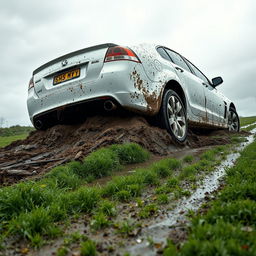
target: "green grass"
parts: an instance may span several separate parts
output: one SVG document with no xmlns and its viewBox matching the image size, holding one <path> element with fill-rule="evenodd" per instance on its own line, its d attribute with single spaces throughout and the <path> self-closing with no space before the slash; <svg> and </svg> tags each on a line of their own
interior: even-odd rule
<svg viewBox="0 0 256 256">
<path fill-rule="evenodd" d="M 60 204 L 61 207 L 66 210 L 68 214 L 73 214 L 82 212 L 85 213 L 89 213 L 94 209 L 95 209 L 100 199 L 100 190 L 96 188 L 81 187 L 77 190 L 72 192 L 66 193 L 61 194 L 60 198 L 57 203 Z"/>
<path fill-rule="evenodd" d="M 172 172 L 181 168 L 181 163 L 179 160 L 170 158 L 168 159 L 164 159 L 159 161 L 152 166 L 151 169 L 159 178 L 165 178 L 170 176 L 174 173 Z"/>
<path fill-rule="evenodd" d="M 31 241 L 32 245 L 36 247 L 42 244 L 42 236 L 48 236 L 56 232 L 55 228 L 49 229 L 54 223 L 65 219 L 70 215 L 82 213 L 90 213 L 96 209 L 95 219 L 97 223 L 103 223 L 104 218 L 101 216 L 112 216 L 116 215 L 115 205 L 111 202 L 107 200 L 102 200 L 103 189 L 95 187 L 90 187 L 82 186 L 87 180 L 88 176 L 93 177 L 94 179 L 109 175 L 113 172 L 121 168 L 121 162 L 126 164 L 144 161 L 149 157 L 148 153 L 138 145 L 132 144 L 123 144 L 124 151 L 122 151 L 122 144 L 115 147 L 103 148 L 92 153 L 81 162 L 71 162 L 64 166 L 58 166 L 51 170 L 42 180 L 35 182 L 25 182 L 0 189 L 0 228 L 11 234 L 15 233 Z M 137 182 L 128 184 L 125 180 L 125 190 L 129 194 L 129 198 L 139 196 L 141 188 Z M 126 157 L 124 161 L 124 157 L 121 152 L 125 152 Z M 134 157 L 135 154 L 141 155 L 138 158 Z M 142 177 L 139 174 L 136 180 Z M 120 194 L 120 198 L 125 196 Z"/>
<path fill-rule="evenodd" d="M 164 184 L 160 186 L 155 189 L 155 191 L 156 195 L 163 194 L 167 194 L 173 191 L 173 188 L 171 188 L 166 184 Z"/>
<path fill-rule="evenodd" d="M 0 221 L 8 220 L 14 217 L 16 217 L 21 213 L 29 212 L 38 207 L 46 207 L 54 201 L 59 193 L 56 189 L 48 188 L 42 186 L 34 182 L 28 182 L 26 183 L 21 183 L 14 186 L 4 188 L 0 190 Z"/>
<path fill-rule="evenodd" d="M 124 236 L 124 237 L 131 236 L 133 235 L 133 231 L 137 228 L 141 226 L 140 225 L 138 222 L 137 224 L 133 223 L 129 220 L 125 220 L 125 221 L 113 224 L 115 225 L 113 226 L 117 229 L 117 233 L 118 233 Z"/>
<path fill-rule="evenodd" d="M 169 196 L 165 194 L 160 194 L 157 196 L 157 200 L 158 204 L 168 204 L 169 202 Z"/>
<path fill-rule="evenodd" d="M 183 160 L 185 163 L 192 163 L 192 162 L 194 159 L 195 158 L 191 155 L 188 155 L 184 157 Z"/>
<path fill-rule="evenodd" d="M 10 144 L 15 141 L 19 140 L 23 140 L 28 136 L 27 132 L 26 134 L 15 135 L 9 136 L 0 136 L 0 147 L 4 147 Z"/>
<path fill-rule="evenodd" d="M 66 256 L 67 255 L 69 251 L 68 248 L 63 246 L 63 247 L 58 248 L 56 255 L 59 256 Z"/>
<path fill-rule="evenodd" d="M 74 162 L 73 165 L 70 164 L 66 166 L 58 166 L 51 170 L 52 171 L 45 176 L 51 179 L 47 182 L 47 179 L 46 182 L 47 183 L 51 183 L 58 188 L 61 188 L 69 190 L 73 190 L 79 187 L 82 183 L 82 182 L 81 178 L 77 175 L 75 174 L 74 169 Z"/>
<path fill-rule="evenodd" d="M 101 201 L 100 202 L 98 208 L 98 212 L 102 212 L 104 214 L 108 216 L 112 216 L 111 217 L 118 215 L 117 214 L 116 204 L 115 203 L 110 201 L 106 199 Z"/>
<path fill-rule="evenodd" d="M 92 175 L 96 178 L 100 178 L 111 174 L 112 172 L 121 168 L 120 162 L 117 154 L 108 148 L 102 148 L 92 153 L 84 159 L 84 161 L 81 168 L 78 173 L 79 175 L 83 177 L 87 177 L 88 175 Z"/>
<path fill-rule="evenodd" d="M 116 153 L 119 159 L 121 164 L 126 164 L 139 163 L 144 162 L 149 159 L 150 155 L 148 151 L 144 150 L 142 147 L 135 143 L 128 143 L 130 144 L 117 145 L 113 145 L 109 148 L 115 153 Z"/>
<path fill-rule="evenodd" d="M 256 122 L 256 116 L 253 116 L 249 117 L 240 117 L 240 125 L 243 126 L 248 125 L 252 123 Z"/>
<path fill-rule="evenodd" d="M 252 125 L 251 125 L 245 128 L 243 128 L 241 129 L 248 132 L 254 129 L 255 127 L 256 129 L 256 124 Z"/>
<path fill-rule="evenodd" d="M 121 202 L 129 202 L 132 197 L 131 193 L 130 192 L 130 191 L 125 190 L 121 190 L 117 192 L 116 191 L 115 198 Z"/>
<path fill-rule="evenodd" d="M 71 250 L 71 245 L 74 244 L 79 244 L 79 243 L 87 241 L 89 239 L 84 235 L 79 233 L 79 232 L 75 232 L 68 235 L 68 236 L 64 238 L 63 244 L 57 249 L 56 254 L 58 256 L 66 256 Z"/>
<path fill-rule="evenodd" d="M 177 186 L 178 184 L 179 186 L 179 181 L 176 177 L 172 177 L 168 179 L 167 182 L 167 186 L 171 188 L 173 188 Z"/>
<path fill-rule="evenodd" d="M 138 212 L 139 217 L 143 219 L 148 218 L 153 215 L 158 211 L 158 206 L 154 204 L 149 204 L 145 206 L 139 211 L 139 214 Z"/>
<path fill-rule="evenodd" d="M 241 154 L 234 167 L 227 170 L 226 182 L 226 186 L 219 194 L 217 199 L 210 204 L 210 208 L 205 214 L 192 217 L 192 224 L 190 228 L 188 241 L 183 244 L 179 250 L 173 245 L 168 246 L 163 255 L 210 255 L 256 255 L 256 246 L 255 242 L 256 230 L 256 175 L 255 171 L 256 167 L 256 141 L 247 147 Z M 168 254 L 169 250 L 173 254 Z"/>
<path fill-rule="evenodd" d="M 30 212 L 28 213 L 23 213 L 21 214 L 16 218 L 10 221 L 9 226 L 9 231 L 10 233 L 15 235 L 19 235 L 30 240 L 35 247 L 38 247 L 42 245 L 42 240 L 41 235 L 45 235 L 49 237 L 55 237 L 61 233 L 59 229 L 53 224 L 53 220 L 50 215 L 48 210 L 44 208 L 40 207 L 41 208 L 36 208 Z"/>
<path fill-rule="evenodd" d="M 140 146 L 134 143 L 127 143 L 129 144 L 117 145 L 113 145 L 109 147 L 100 149 L 90 154 L 84 159 L 82 163 L 74 161 L 69 163 L 65 166 L 61 166 L 57 167 L 50 172 L 48 176 L 57 178 L 55 180 L 59 185 L 59 187 L 64 187 L 68 188 L 73 189 L 80 185 L 78 179 L 90 182 L 98 178 L 111 175 L 115 171 L 122 170 L 122 164 L 127 164 L 138 163 L 146 161 L 150 157 L 149 153 Z"/>
<path fill-rule="evenodd" d="M 94 230 L 99 230 L 104 228 L 110 226 L 111 223 L 104 214 L 105 213 L 99 212 L 101 213 L 98 213 L 92 217 L 92 219 L 90 223 L 90 227 Z"/>
<path fill-rule="evenodd" d="M 95 242 L 91 241 L 92 240 L 88 240 L 86 241 L 81 243 L 80 254 L 82 256 L 96 256 L 97 254 L 96 246 Z"/>
<path fill-rule="evenodd" d="M 34 130 L 34 128 L 29 126 L 21 126 L 17 125 L 7 128 L 0 128 L 0 147 L 4 147 L 8 145 L 17 140 L 23 140 L 27 137 L 30 132 Z"/>
<path fill-rule="evenodd" d="M 92 153 L 81 162 L 71 162 L 64 166 L 60 166 L 53 169 L 42 179 L 36 182 L 25 182 L 9 187 L 1 188 L 0 193 L 0 228 L 6 235 L 11 234 L 16 234 L 30 241 L 33 246 L 38 247 L 43 243 L 43 238 L 56 236 L 60 231 L 55 227 L 56 223 L 66 220 L 69 216 L 76 215 L 83 213 L 92 215 L 91 227 L 94 231 L 111 225 L 109 218 L 116 216 L 118 213 L 116 207 L 116 200 L 123 202 L 128 202 L 142 195 L 143 190 L 151 188 L 158 190 L 157 202 L 159 205 L 169 203 L 169 197 L 168 193 L 173 192 L 175 198 L 189 195 L 189 191 L 182 189 L 179 185 L 182 180 L 178 178 L 178 174 L 184 172 L 181 161 L 174 159 L 165 159 L 153 164 L 149 168 L 138 169 L 131 175 L 115 177 L 102 187 L 91 186 L 85 186 L 89 176 L 94 179 L 109 175 L 121 168 L 121 164 L 138 162 L 143 161 L 148 158 L 148 154 L 141 150 L 143 157 L 135 158 L 134 151 L 138 153 L 141 147 L 127 144 L 124 144 L 124 150 L 125 154 L 121 153 L 121 145 L 104 148 L 96 151 Z M 140 218 L 148 218 L 158 212 L 158 205 L 150 203 L 146 205 L 142 203 L 140 208 L 139 215 Z M 197 172 L 208 172 L 211 161 L 205 160 L 211 158 L 211 154 L 205 154 L 199 162 L 191 166 Z M 216 158 L 224 148 L 214 148 Z M 42 220 L 36 226 L 35 221 L 42 216 Z M 160 183 L 162 187 L 157 187 Z M 65 253 L 65 248 L 61 253 Z M 131 157 L 127 157 L 130 153 Z"/>
</svg>

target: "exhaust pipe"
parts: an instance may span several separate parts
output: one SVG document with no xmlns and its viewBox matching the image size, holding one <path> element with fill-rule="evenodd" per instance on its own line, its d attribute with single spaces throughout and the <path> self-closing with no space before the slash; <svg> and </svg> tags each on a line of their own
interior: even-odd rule
<svg viewBox="0 0 256 256">
<path fill-rule="evenodd" d="M 36 120 L 34 126 L 35 124 L 35 128 L 39 130 L 42 129 L 43 125 L 43 122 L 40 120 Z"/>
<path fill-rule="evenodd" d="M 117 108 L 116 104 L 112 103 L 114 102 L 110 100 L 108 100 L 104 102 L 104 109 L 107 111 L 111 111 Z"/>
</svg>

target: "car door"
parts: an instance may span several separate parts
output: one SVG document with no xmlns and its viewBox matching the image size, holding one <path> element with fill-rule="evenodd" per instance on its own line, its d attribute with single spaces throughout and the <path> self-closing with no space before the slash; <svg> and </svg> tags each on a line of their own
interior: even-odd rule
<svg viewBox="0 0 256 256">
<path fill-rule="evenodd" d="M 217 125 L 224 122 L 224 118 L 225 106 L 224 102 L 220 96 L 218 95 L 217 90 L 213 87 L 212 86 L 207 77 L 196 67 L 192 63 L 185 59 L 184 59 L 186 62 L 190 67 L 194 73 L 201 81 L 201 83 L 205 89 L 206 104 L 207 118 L 208 121 Z"/>
<path fill-rule="evenodd" d="M 167 53 L 170 57 L 176 70 L 178 75 L 183 82 L 186 92 L 188 99 L 188 103 L 193 114 L 201 119 L 202 119 L 206 118 L 205 99 L 204 87 L 203 87 L 201 82 L 199 78 L 193 75 L 189 67 L 185 62 L 181 56 L 177 53 L 167 48 L 165 48 L 165 49 Z"/>
</svg>

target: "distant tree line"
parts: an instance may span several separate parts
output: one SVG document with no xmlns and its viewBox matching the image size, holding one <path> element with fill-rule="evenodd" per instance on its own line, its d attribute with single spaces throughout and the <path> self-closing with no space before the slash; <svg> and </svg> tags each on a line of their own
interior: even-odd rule
<svg viewBox="0 0 256 256">
<path fill-rule="evenodd" d="M 25 126 L 15 125 L 16 126 L 12 126 L 8 128 L 0 128 L 0 136 L 10 136 L 17 135 L 26 134 L 34 130 L 34 128 L 29 126 Z"/>
</svg>

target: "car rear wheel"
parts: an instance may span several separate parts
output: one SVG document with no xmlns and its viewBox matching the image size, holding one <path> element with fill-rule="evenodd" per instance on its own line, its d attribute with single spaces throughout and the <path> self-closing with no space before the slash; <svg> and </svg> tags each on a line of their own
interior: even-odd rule
<svg viewBox="0 0 256 256">
<path fill-rule="evenodd" d="M 166 90 L 163 96 L 162 105 L 159 113 L 161 125 L 169 132 L 175 142 L 182 143 L 186 140 L 187 136 L 187 130 L 188 128 L 186 116 L 186 111 L 183 103 L 181 99 L 177 93 L 175 91 L 171 90 Z"/>
<path fill-rule="evenodd" d="M 231 108 L 229 111 L 228 118 L 228 127 L 229 131 L 238 132 L 239 132 L 240 128 L 240 122 L 239 117 L 237 113 L 234 109 Z"/>
</svg>

